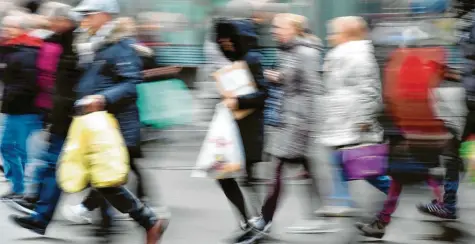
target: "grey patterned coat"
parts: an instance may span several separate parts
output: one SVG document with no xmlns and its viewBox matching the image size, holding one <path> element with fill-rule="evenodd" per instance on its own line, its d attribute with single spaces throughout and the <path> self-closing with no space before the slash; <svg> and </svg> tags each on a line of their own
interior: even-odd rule
<svg viewBox="0 0 475 244">
<path fill-rule="evenodd" d="M 316 123 L 315 98 L 321 91 L 321 82 L 318 70 L 320 66 L 319 64 L 321 48 L 321 43 L 319 39 L 313 38 L 298 38 L 281 48 L 281 52 L 279 58 L 279 82 L 283 84 L 282 88 L 284 92 L 282 103 L 281 125 L 278 129 L 270 154 L 276 157 L 281 158 L 293 159 L 299 157 L 308 156 L 310 142 Z"/>
</svg>

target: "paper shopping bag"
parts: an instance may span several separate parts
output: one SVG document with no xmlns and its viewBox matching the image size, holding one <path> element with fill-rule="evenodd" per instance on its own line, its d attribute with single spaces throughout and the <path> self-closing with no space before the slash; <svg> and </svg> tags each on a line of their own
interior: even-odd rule
<svg viewBox="0 0 475 244">
<path fill-rule="evenodd" d="M 216 110 L 205 139 L 203 143 L 197 160 L 195 169 L 192 174 L 193 177 L 207 177 L 217 179 L 230 178 L 234 178 L 240 175 L 245 163 L 244 153 L 241 139 L 239 129 L 230 110 L 221 103 L 216 106 Z"/>
</svg>

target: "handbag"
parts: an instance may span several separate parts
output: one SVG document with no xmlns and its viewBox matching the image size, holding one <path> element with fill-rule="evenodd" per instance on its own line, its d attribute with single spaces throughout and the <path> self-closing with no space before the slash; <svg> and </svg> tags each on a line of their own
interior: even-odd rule
<svg viewBox="0 0 475 244">
<path fill-rule="evenodd" d="M 358 180 L 365 179 L 371 177 L 385 175 L 387 167 L 388 157 L 388 153 L 389 149 L 387 144 L 365 144 L 352 147 L 347 147 L 340 149 L 342 157 L 343 168 L 346 176 L 347 180 Z"/>
</svg>

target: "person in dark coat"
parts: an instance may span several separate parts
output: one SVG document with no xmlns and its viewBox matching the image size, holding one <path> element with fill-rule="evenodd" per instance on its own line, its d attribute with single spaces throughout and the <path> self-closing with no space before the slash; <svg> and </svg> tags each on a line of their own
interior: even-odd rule
<svg viewBox="0 0 475 244">
<path fill-rule="evenodd" d="M 232 62 L 239 61 L 245 61 L 248 65 L 257 87 L 258 91 L 254 93 L 242 96 L 236 96 L 232 95 L 223 97 L 224 104 L 231 110 L 244 109 L 256 109 L 253 113 L 246 117 L 236 121 L 239 128 L 243 144 L 246 162 L 247 184 L 252 184 L 253 179 L 252 166 L 256 163 L 261 161 L 263 148 L 264 113 L 265 101 L 267 97 L 267 84 L 262 72 L 261 61 L 262 55 L 257 49 L 257 44 L 258 38 L 252 21 L 248 20 L 233 20 L 219 19 L 215 25 L 216 31 L 216 41 L 220 46 L 221 51 L 228 60 Z M 238 184 L 235 179 L 222 179 L 218 181 L 229 201 L 237 208 L 242 218 L 242 228 L 247 230 L 249 217 L 246 211 L 244 198 Z"/>
<path fill-rule="evenodd" d="M 71 6 L 64 4 L 54 2 L 50 2 L 42 6 L 43 11 L 40 10 L 41 13 L 49 11 L 49 16 L 45 15 L 49 20 L 49 30 L 39 29 L 28 34 L 38 36 L 45 40 L 45 43 L 59 51 L 59 58 L 53 61 L 51 53 L 46 63 L 57 66 L 46 76 L 53 81 L 54 86 L 52 95 L 53 105 L 50 114 L 50 121 L 48 144 L 46 148 L 34 162 L 34 169 L 33 178 L 26 190 L 24 197 L 10 202 L 9 206 L 26 213 L 37 213 L 35 209 L 38 199 L 42 196 L 55 196 L 59 197 L 60 192 L 56 184 L 50 184 L 46 180 L 55 175 L 49 173 L 56 168 L 56 163 L 67 135 L 69 127 L 72 121 L 74 103 L 77 99 L 74 90 L 81 74 L 81 70 L 77 68 L 78 58 L 72 47 L 74 37 L 73 33 L 77 26 L 76 17 L 70 13 Z M 43 198 L 43 204 L 47 203 L 48 206 L 55 205 L 57 198 L 51 198 L 47 199 Z M 30 219 L 26 218 L 18 220 L 21 222 L 26 222 Z M 54 213 L 53 212 L 45 213 L 46 217 Z M 48 194 L 53 192 L 56 194 Z"/>
<path fill-rule="evenodd" d="M 27 148 L 27 142 L 29 137 L 33 132 L 41 129 L 41 117 L 35 105 L 35 101 L 38 91 L 36 62 L 39 49 L 42 44 L 42 40 L 28 36 L 27 30 L 32 24 L 26 16 L 6 16 L 3 21 L 3 26 L 8 36 L 8 40 L 3 43 L 1 52 L 5 55 L 4 60 L 6 65 L 3 76 L 4 89 L 3 90 L 3 98 L 1 112 L 5 114 L 4 130 L 9 132 L 4 134 L 0 147 L 2 154 L 5 170 L 5 175 L 12 185 L 12 191 L 1 197 L 8 200 L 21 198 L 24 192 L 24 170 L 28 161 Z"/>
</svg>

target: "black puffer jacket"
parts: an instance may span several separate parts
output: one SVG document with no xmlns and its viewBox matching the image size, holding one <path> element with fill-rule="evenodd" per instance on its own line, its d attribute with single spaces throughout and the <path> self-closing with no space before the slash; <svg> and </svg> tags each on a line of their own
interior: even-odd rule
<svg viewBox="0 0 475 244">
<path fill-rule="evenodd" d="M 81 75 L 81 72 L 77 65 L 78 59 L 77 55 L 74 52 L 72 47 L 73 39 L 73 30 L 64 34 L 57 36 L 57 41 L 63 47 L 63 52 L 58 63 L 53 99 L 53 107 L 51 115 L 51 124 L 50 133 L 62 136 L 66 136 L 72 120 L 72 116 L 74 111 L 73 107 L 76 100 L 76 96 L 75 89 Z"/>
</svg>

